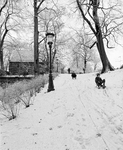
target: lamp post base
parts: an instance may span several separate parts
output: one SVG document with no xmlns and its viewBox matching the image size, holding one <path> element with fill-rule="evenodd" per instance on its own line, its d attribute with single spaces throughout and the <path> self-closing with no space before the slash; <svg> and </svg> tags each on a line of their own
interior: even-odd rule
<svg viewBox="0 0 123 150">
<path fill-rule="evenodd" d="M 47 92 L 54 91 L 55 90 L 54 87 L 52 74 L 51 72 L 49 75 L 49 83 Z"/>
</svg>

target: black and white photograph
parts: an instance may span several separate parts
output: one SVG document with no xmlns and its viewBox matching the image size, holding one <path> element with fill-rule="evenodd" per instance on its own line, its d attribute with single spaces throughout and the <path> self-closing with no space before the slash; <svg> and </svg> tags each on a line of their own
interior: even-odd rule
<svg viewBox="0 0 123 150">
<path fill-rule="evenodd" d="M 0 150 L 123 150 L 123 0 L 0 0 Z"/>
</svg>

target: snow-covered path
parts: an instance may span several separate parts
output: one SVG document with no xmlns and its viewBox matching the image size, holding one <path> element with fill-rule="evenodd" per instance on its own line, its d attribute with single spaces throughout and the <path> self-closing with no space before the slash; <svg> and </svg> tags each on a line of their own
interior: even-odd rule
<svg viewBox="0 0 123 150">
<path fill-rule="evenodd" d="M 107 88 L 105 89 L 97 89 L 94 82 L 95 74 L 78 75 L 76 80 L 71 79 L 70 75 L 66 74 L 61 75 L 54 80 L 55 91 L 47 93 L 45 88 L 37 97 L 33 105 L 29 108 L 22 111 L 19 117 L 15 120 L 7 122 L 1 124 L 1 150 L 83 150 L 123 150 L 123 82 L 121 82 L 121 77 L 116 79 L 115 72 L 111 74 L 109 73 L 102 76 L 104 78 L 106 78 L 107 84 L 106 82 Z"/>
</svg>

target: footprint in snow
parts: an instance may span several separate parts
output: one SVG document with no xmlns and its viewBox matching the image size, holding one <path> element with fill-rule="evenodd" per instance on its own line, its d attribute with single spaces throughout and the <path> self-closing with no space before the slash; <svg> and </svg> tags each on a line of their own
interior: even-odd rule
<svg viewBox="0 0 123 150">
<path fill-rule="evenodd" d="M 99 133 L 96 134 L 98 135 L 96 136 L 101 137 L 101 134 Z"/>
<path fill-rule="evenodd" d="M 32 135 L 34 136 L 38 134 L 39 133 L 33 133 Z"/>
<path fill-rule="evenodd" d="M 60 126 L 59 124 L 58 128 L 62 128 L 61 124 Z"/>
</svg>

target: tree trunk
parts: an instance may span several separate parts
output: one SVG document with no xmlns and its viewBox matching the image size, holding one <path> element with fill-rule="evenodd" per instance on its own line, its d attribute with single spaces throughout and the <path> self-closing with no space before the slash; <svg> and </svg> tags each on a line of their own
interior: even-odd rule
<svg viewBox="0 0 123 150">
<path fill-rule="evenodd" d="M 3 56 L 3 42 L 1 38 L 1 28 L 0 31 L 0 69 L 4 69 Z"/>
<path fill-rule="evenodd" d="M 111 71 L 115 69 L 111 66 L 111 65 L 108 59 L 105 51 L 104 44 L 102 36 L 101 27 L 99 22 L 99 18 L 97 13 L 99 5 L 99 1 L 97 0 L 93 0 L 93 16 L 95 25 L 96 33 L 95 35 L 97 39 L 97 48 L 101 59 L 103 68 L 102 69 L 102 73 L 107 72 L 105 71 L 111 70 Z"/>
<path fill-rule="evenodd" d="M 105 50 L 103 41 L 101 32 L 100 31 L 96 37 L 97 37 L 97 48 L 101 59 L 102 65 L 103 67 L 101 72 L 103 73 L 109 71 L 107 70 L 113 71 L 114 69 L 111 65 L 107 57 Z"/>
<path fill-rule="evenodd" d="M 39 75 L 39 56 L 38 41 L 38 11 L 37 4 L 37 0 L 34 0 L 34 73 L 35 75 Z"/>
<path fill-rule="evenodd" d="M 0 69 L 4 70 L 4 69 L 3 56 L 3 51 L 1 45 L 0 47 Z"/>
<path fill-rule="evenodd" d="M 77 70 L 79 67 L 78 60 L 78 56 L 76 54 L 76 60 Z"/>
<path fill-rule="evenodd" d="M 87 61 L 85 57 L 84 60 L 84 70 L 83 70 L 85 74 L 87 66 Z"/>
</svg>

